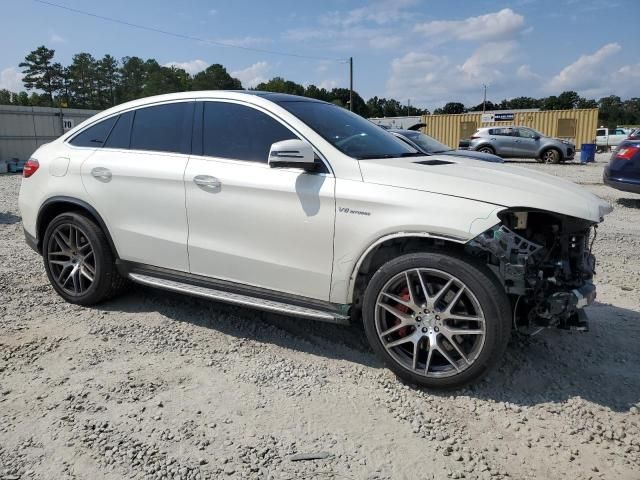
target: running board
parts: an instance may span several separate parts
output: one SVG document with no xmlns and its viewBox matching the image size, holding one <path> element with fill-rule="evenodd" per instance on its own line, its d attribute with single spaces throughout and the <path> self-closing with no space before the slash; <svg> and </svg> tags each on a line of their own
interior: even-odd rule
<svg viewBox="0 0 640 480">
<path fill-rule="evenodd" d="M 137 273 L 129 273 L 128 278 L 137 283 L 185 294 L 206 298 L 217 301 L 254 308 L 275 313 L 340 324 L 349 324 L 349 317 L 338 313 L 290 304 L 272 300 L 268 300 L 236 293 L 165 279 Z"/>
</svg>

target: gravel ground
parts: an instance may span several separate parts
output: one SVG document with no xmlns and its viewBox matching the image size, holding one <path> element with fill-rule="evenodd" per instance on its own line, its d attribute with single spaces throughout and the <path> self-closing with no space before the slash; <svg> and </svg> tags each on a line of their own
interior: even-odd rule
<svg viewBox="0 0 640 480">
<path fill-rule="evenodd" d="M 600 184 L 602 166 L 608 155 L 600 155 L 596 164 L 542 165 L 521 161 L 523 167 L 546 171 L 577 181 L 616 206 L 601 227 L 595 247 L 599 260 L 598 303 L 589 308 L 591 333 L 547 331 L 533 337 L 514 337 L 502 365 L 478 385 L 446 395 L 402 385 L 368 350 L 360 326 L 345 327 L 290 319 L 135 286 L 123 297 L 95 308 L 82 308 L 61 302 L 49 286 L 40 258 L 24 245 L 17 203 L 20 176 L 0 175 L 0 479 L 172 478 L 177 479 L 237 478 L 288 479 L 477 479 L 640 479 L 640 260 L 640 196 L 616 191 Z"/>
</svg>

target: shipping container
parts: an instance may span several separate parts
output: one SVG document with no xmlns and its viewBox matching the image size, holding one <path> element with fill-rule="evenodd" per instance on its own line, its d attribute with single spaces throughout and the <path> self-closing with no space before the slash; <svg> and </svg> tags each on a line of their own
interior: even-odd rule
<svg viewBox="0 0 640 480">
<path fill-rule="evenodd" d="M 7 105 L 0 105 L 0 162 L 10 162 L 14 160 L 26 161 L 36 149 L 43 144 L 50 142 L 88 118 L 96 114 L 98 110 L 38 107 Z"/>
<path fill-rule="evenodd" d="M 440 115 L 426 115 L 422 117 L 422 121 L 426 126 L 422 128 L 422 131 L 453 148 L 458 148 L 460 140 L 467 139 L 480 127 L 501 126 L 525 126 L 530 127 L 548 136 L 570 140 L 576 143 L 576 148 L 580 149 L 582 143 L 594 143 L 598 117 L 598 108 L 593 109 L 551 110 L 542 111 L 536 110 L 518 110 L 486 112 L 474 112 L 462 114 Z"/>
</svg>

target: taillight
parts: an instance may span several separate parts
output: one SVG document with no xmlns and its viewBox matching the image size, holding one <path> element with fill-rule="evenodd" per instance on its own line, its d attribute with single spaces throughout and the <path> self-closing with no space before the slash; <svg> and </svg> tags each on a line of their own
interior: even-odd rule
<svg viewBox="0 0 640 480">
<path fill-rule="evenodd" d="M 37 160 L 33 159 L 29 159 L 24 165 L 23 170 L 23 176 L 24 178 L 28 178 L 32 176 L 38 169 L 39 167 L 39 163 Z"/>
<path fill-rule="evenodd" d="M 640 146 L 624 146 L 626 147 L 619 148 L 616 153 L 616 158 L 624 160 L 631 160 L 640 150 Z"/>
</svg>

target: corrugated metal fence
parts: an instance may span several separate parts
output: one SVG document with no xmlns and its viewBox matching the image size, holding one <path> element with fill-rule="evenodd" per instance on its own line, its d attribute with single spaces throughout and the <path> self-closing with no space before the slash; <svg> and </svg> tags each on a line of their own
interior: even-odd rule
<svg viewBox="0 0 640 480">
<path fill-rule="evenodd" d="M 467 138 L 479 127 L 518 125 L 531 127 L 548 136 L 564 138 L 574 141 L 578 150 L 583 143 L 594 143 L 598 117 L 598 109 L 574 109 L 572 110 L 525 111 L 512 111 L 512 118 L 509 111 L 494 112 L 498 114 L 506 114 L 509 121 L 482 121 L 492 119 L 491 114 L 485 114 L 484 119 L 482 113 L 471 113 L 455 115 L 428 115 L 421 117 L 426 125 L 424 132 L 453 148 L 457 148 L 460 140 Z"/>
<path fill-rule="evenodd" d="M 41 145 L 49 142 L 60 136 L 64 132 L 72 128 L 98 112 L 97 110 L 69 109 L 65 108 L 33 107 L 6 105 L 0 105 L 0 161 L 25 160 Z"/>
</svg>

